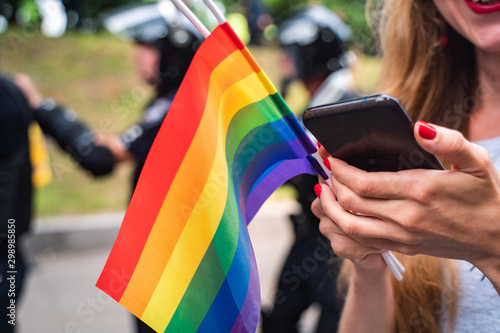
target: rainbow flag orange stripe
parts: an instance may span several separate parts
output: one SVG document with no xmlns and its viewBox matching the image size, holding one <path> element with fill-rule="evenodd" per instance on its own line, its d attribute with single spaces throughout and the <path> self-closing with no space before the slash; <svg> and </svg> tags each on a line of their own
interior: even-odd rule
<svg viewBox="0 0 500 333">
<path fill-rule="evenodd" d="M 317 174 L 309 160 L 314 147 L 293 115 L 246 48 L 227 23 L 217 27 L 201 46 L 193 61 L 154 143 L 127 211 L 117 239 L 97 284 L 97 286 L 158 332 L 255 332 L 260 312 L 260 292 L 256 263 L 247 230 L 248 224 L 271 193 L 291 177 L 302 173 Z"/>
</svg>

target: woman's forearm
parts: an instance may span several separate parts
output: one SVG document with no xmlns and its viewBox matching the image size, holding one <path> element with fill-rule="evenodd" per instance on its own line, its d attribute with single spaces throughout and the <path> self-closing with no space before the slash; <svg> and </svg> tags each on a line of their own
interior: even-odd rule
<svg viewBox="0 0 500 333">
<path fill-rule="evenodd" d="M 340 333 L 373 332 L 380 332 L 382 333 L 395 332 L 396 328 L 395 319 L 395 305 L 392 284 L 391 270 L 387 269 L 377 273 L 371 271 L 367 272 L 354 268 L 351 276 L 349 288 L 338 331 Z"/>
</svg>

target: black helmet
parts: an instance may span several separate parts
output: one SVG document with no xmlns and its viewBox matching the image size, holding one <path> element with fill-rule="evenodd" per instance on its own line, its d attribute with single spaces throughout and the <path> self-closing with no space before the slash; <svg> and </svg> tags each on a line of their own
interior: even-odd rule
<svg viewBox="0 0 500 333">
<path fill-rule="evenodd" d="M 351 37 L 351 29 L 334 13 L 326 7 L 319 5 L 308 5 L 294 8 L 288 13 L 287 18 L 279 26 L 279 41 L 289 56 L 291 57 L 295 67 L 296 75 L 299 79 L 304 79 L 315 76 L 326 75 L 346 66 L 344 56 L 346 49 L 346 45 Z"/>
<path fill-rule="evenodd" d="M 160 50 L 160 61 L 159 90 L 176 87 L 180 84 L 197 49 L 203 40 L 203 36 L 175 6 L 169 1 L 160 1 L 144 4 L 144 3 L 122 6 L 103 15 L 102 20 L 105 27 L 112 33 L 125 40 L 154 45 Z"/>
</svg>

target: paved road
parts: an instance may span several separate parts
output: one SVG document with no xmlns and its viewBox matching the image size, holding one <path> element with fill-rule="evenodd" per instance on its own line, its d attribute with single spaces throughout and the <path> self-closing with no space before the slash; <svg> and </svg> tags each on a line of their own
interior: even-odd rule
<svg viewBox="0 0 500 333">
<path fill-rule="evenodd" d="M 134 333 L 132 315 L 118 304 L 96 288 L 95 284 L 109 253 L 121 222 L 124 213 L 113 213 L 37 220 L 34 229 L 34 236 L 27 240 L 25 245 L 30 253 L 31 271 L 28 277 L 18 311 L 18 323 L 19 333 Z M 296 209 L 295 203 L 288 201 L 268 201 L 263 207 L 250 226 L 250 231 L 261 277 L 262 301 L 269 302 L 274 292 L 274 284 L 292 239 L 292 231 L 287 216 Z M 309 332 L 316 315 L 313 309 L 305 316 L 303 332 Z"/>
</svg>

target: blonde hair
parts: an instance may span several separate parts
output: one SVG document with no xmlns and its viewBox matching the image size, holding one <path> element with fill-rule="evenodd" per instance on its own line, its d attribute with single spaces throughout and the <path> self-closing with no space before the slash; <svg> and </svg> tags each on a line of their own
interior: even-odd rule
<svg viewBox="0 0 500 333">
<path fill-rule="evenodd" d="M 474 47 L 442 19 L 432 0 L 387 0 L 382 3 L 368 0 L 367 11 L 376 15 L 369 17 L 371 23 L 376 22 L 378 26 L 376 34 L 379 41 L 383 57 L 381 81 L 381 91 L 397 98 L 405 108 L 414 121 L 422 120 L 459 130 L 466 136 L 470 116 L 480 101 Z M 397 256 L 407 269 L 403 281 L 393 283 L 396 301 L 396 323 L 398 332 L 439 332 L 442 315 L 446 310 L 448 317 L 448 331 L 452 332 L 456 319 L 458 298 L 457 293 L 460 283 L 454 261 L 421 255 L 412 257 L 403 255 Z M 352 264 L 345 260 L 339 276 L 339 288 L 346 288 Z M 440 42 L 443 35 L 447 36 L 448 44 L 444 45 Z"/>
<path fill-rule="evenodd" d="M 371 11 L 378 15 L 370 22 L 378 22 L 377 35 L 383 55 L 381 82 L 381 90 L 399 99 L 402 104 L 414 120 L 423 120 L 458 130 L 467 135 L 468 119 L 480 100 L 474 47 L 442 19 L 432 0 L 411 0 L 407 1 L 385 0 L 380 10 Z M 448 44 L 443 46 L 440 40 L 443 35 L 447 36 Z M 374 8 L 373 2 L 369 0 L 367 8 Z"/>
</svg>

